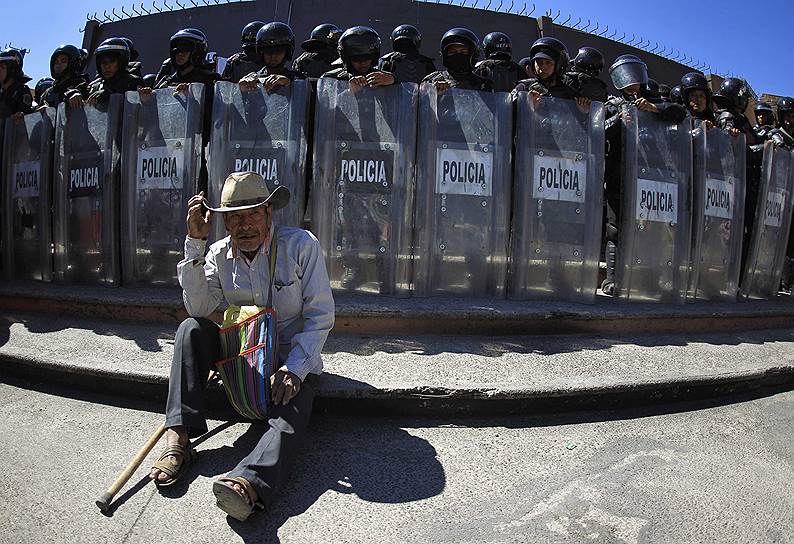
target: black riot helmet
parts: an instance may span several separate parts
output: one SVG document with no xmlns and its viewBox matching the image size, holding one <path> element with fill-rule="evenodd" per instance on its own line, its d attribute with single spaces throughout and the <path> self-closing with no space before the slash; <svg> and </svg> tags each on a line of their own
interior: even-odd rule
<svg viewBox="0 0 794 544">
<path fill-rule="evenodd" d="M 717 91 L 713 95 L 714 102 L 721 108 L 726 109 L 733 109 L 739 112 L 744 112 L 748 106 L 749 100 L 749 92 L 745 83 L 742 79 L 736 78 L 727 78 L 722 83 Z"/>
<path fill-rule="evenodd" d="M 24 54 L 19 50 L 14 48 L 11 48 L 0 51 L 0 63 L 4 63 L 6 66 L 6 79 L 10 78 L 19 79 L 23 73 L 23 68 Z"/>
<path fill-rule="evenodd" d="M 683 95 L 682 86 L 679 84 L 672 87 L 670 91 L 670 100 L 674 103 L 684 105 L 684 99 Z"/>
<path fill-rule="evenodd" d="M 130 38 L 124 37 L 119 38 L 124 41 L 127 45 L 130 52 L 130 57 L 129 61 L 132 62 L 139 60 L 139 53 L 135 47 L 133 42 Z"/>
<path fill-rule="evenodd" d="M 253 21 L 246 24 L 241 31 L 241 44 L 245 53 L 252 55 L 256 52 L 257 38 L 257 33 L 266 23 L 262 21 Z"/>
<path fill-rule="evenodd" d="M 581 47 L 578 51 L 572 62 L 577 71 L 596 77 L 602 72 L 605 64 L 603 54 L 595 48 L 591 47 Z"/>
<path fill-rule="evenodd" d="M 654 98 L 660 98 L 659 87 L 659 83 L 655 80 L 649 77 L 646 87 L 650 96 Z"/>
<path fill-rule="evenodd" d="M 41 78 L 36 84 L 34 90 L 34 97 L 37 102 L 41 103 L 41 97 L 45 91 L 54 85 L 54 80 L 51 78 Z"/>
<path fill-rule="evenodd" d="M 95 61 L 98 75 L 101 75 L 101 62 L 102 58 L 107 57 L 115 58 L 118 62 L 118 72 L 126 72 L 130 61 L 131 54 L 127 43 L 123 38 L 113 37 L 105 40 L 95 49 Z"/>
<path fill-rule="evenodd" d="M 440 53 L 445 66 L 448 56 L 446 52 L 449 47 L 453 45 L 462 45 L 467 47 L 469 51 L 469 66 L 473 69 L 479 57 L 479 38 L 469 29 L 459 27 L 448 30 L 442 37 L 440 44 Z"/>
<path fill-rule="evenodd" d="M 558 77 L 567 71 L 570 63 L 568 50 L 560 40 L 552 37 L 542 37 L 535 41 L 530 49 L 530 57 L 533 62 L 538 58 L 544 58 L 555 62 L 555 73 Z"/>
<path fill-rule="evenodd" d="M 648 81 L 647 65 L 640 59 L 634 55 L 626 54 L 616 58 L 609 70 L 612 82 L 616 89 L 622 90 L 632 85 L 639 84 L 646 87 Z"/>
<path fill-rule="evenodd" d="M 352 65 L 349 63 L 355 58 L 368 58 L 372 60 L 374 66 L 377 62 L 380 56 L 381 41 L 379 36 L 375 30 L 366 26 L 356 26 L 346 30 L 339 39 L 338 46 L 338 50 L 340 57 L 348 70 L 352 72 Z"/>
<path fill-rule="evenodd" d="M 760 115 L 766 115 L 771 122 L 765 124 L 776 125 L 776 116 L 775 111 L 771 104 L 767 102 L 757 102 L 754 108 L 754 113 L 759 124 L 758 117 Z"/>
<path fill-rule="evenodd" d="M 68 45 L 64 44 L 55 49 L 51 56 L 50 63 L 51 74 L 53 78 L 57 80 L 59 79 L 54 72 L 54 60 L 60 55 L 65 55 L 68 60 L 67 69 L 61 74 L 61 78 L 68 78 L 82 73 L 83 58 L 82 51 L 73 45 Z"/>
<path fill-rule="evenodd" d="M 190 58 L 188 62 L 194 66 L 199 66 L 203 65 L 209 49 L 208 40 L 203 32 L 194 28 L 187 28 L 179 31 L 171 37 L 169 46 L 171 61 L 175 64 L 175 57 L 177 52 L 181 50 L 186 50 L 190 52 Z"/>
<path fill-rule="evenodd" d="M 287 24 L 280 22 L 272 22 L 266 24 L 257 32 L 256 41 L 257 51 L 260 55 L 269 48 L 284 48 L 286 52 L 285 61 L 291 60 L 295 45 L 295 38 L 292 30 Z"/>
<path fill-rule="evenodd" d="M 663 100 L 669 102 L 670 100 L 671 87 L 669 85 L 665 84 L 659 84 L 659 94 L 662 99 Z"/>
<path fill-rule="evenodd" d="M 301 44 L 302 49 L 308 52 L 318 52 L 325 49 L 336 50 L 340 38 L 342 34 L 342 30 L 335 25 L 330 23 L 325 23 L 315 27 L 310 34 L 310 38 Z"/>
<path fill-rule="evenodd" d="M 421 34 L 417 28 L 408 24 L 401 24 L 392 31 L 391 36 L 392 49 L 397 52 L 410 53 L 414 51 L 418 52 L 421 46 L 422 39 Z"/>
<path fill-rule="evenodd" d="M 788 97 L 781 97 L 777 104 L 777 122 L 780 127 L 786 125 L 785 118 L 786 113 L 790 113 L 794 112 L 794 98 Z"/>
<path fill-rule="evenodd" d="M 684 75 L 681 79 L 682 96 L 685 102 L 689 101 L 688 92 L 694 90 L 700 90 L 706 93 L 707 98 L 711 99 L 712 92 L 707 80 L 703 74 L 696 72 L 691 72 Z"/>
<path fill-rule="evenodd" d="M 154 87 L 156 83 L 156 74 L 150 73 L 144 75 L 142 79 L 144 88 L 145 87 L 151 88 L 155 88 Z"/>
<path fill-rule="evenodd" d="M 483 48 L 485 57 L 489 59 L 505 59 L 509 60 L 512 56 L 512 43 L 509 36 L 501 32 L 491 32 L 484 37 L 483 42 Z"/>
</svg>

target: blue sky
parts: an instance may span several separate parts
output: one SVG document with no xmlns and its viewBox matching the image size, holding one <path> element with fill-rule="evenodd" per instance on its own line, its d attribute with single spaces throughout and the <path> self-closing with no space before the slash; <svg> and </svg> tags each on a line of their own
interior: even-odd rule
<svg viewBox="0 0 794 544">
<path fill-rule="evenodd" d="M 746 78 L 757 91 L 785 95 L 794 95 L 794 62 L 791 57 L 794 46 L 794 0 L 758 0 L 754 2 L 727 0 L 708 2 L 693 0 L 665 0 L 661 2 L 603 0 L 599 1 L 569 0 L 556 0 L 552 2 L 536 2 L 534 17 L 552 8 L 555 15 L 560 9 L 562 22 L 570 14 L 599 24 L 602 30 L 606 25 L 630 36 L 635 34 L 678 50 L 711 65 L 716 73 L 732 72 Z M 2 27 L 0 31 L 0 45 L 10 44 L 31 49 L 25 61 L 27 73 L 36 80 L 48 74 L 50 52 L 61 43 L 81 44 L 86 12 L 102 11 L 125 6 L 129 9 L 131 2 L 86 0 L 40 0 L 34 4 L 12 0 L 3 0 Z M 519 11 L 522 1 L 516 0 L 513 12 Z M 502 0 L 491 0 L 492 7 L 497 7 Z M 503 8 L 509 7 L 512 0 L 504 0 Z M 486 5 L 489 0 L 479 0 L 480 7 Z M 475 0 L 467 0 L 466 5 L 472 5 Z"/>
</svg>

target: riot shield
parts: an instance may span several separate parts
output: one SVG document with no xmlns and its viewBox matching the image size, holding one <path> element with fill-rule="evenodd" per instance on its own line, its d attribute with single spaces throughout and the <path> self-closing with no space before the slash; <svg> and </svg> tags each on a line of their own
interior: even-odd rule
<svg viewBox="0 0 794 544">
<path fill-rule="evenodd" d="M 603 210 L 604 147 L 605 143 L 603 103 L 593 102 L 588 113 L 581 111 L 574 100 L 543 97 L 535 105 L 529 93 L 521 92 L 518 98 L 518 109 L 514 195 L 514 228 L 512 241 L 509 297 L 516 299 L 542 299 L 594 303 L 598 280 Z"/>
<path fill-rule="evenodd" d="M 136 91 L 127 92 L 125 96 L 122 135 L 122 248 L 122 281 L 126 284 L 177 285 L 176 265 L 182 259 L 188 199 L 197 192 L 200 167 L 202 116 L 205 87 L 201 84 L 190 84 L 187 94 L 175 93 L 173 89 L 158 89 L 150 96 L 143 97 Z"/>
<path fill-rule="evenodd" d="M 237 171 L 255 171 L 275 184 L 285 186 L 290 190 L 291 196 L 289 206 L 275 213 L 274 220 L 280 225 L 302 227 L 305 209 L 306 189 L 307 120 L 309 93 L 309 83 L 303 80 L 297 80 L 285 87 L 278 87 L 269 93 L 261 89 L 250 92 L 241 92 L 238 83 L 216 82 L 213 106 L 212 131 L 208 162 L 210 182 L 209 187 L 210 201 L 218 205 L 223 182 L 230 173 Z M 226 236 L 221 220 L 216 220 L 214 226 L 214 240 Z"/>
<path fill-rule="evenodd" d="M 414 289 L 418 296 L 449 294 L 501 298 L 505 296 L 510 205 L 512 110 L 510 98 L 506 93 L 487 93 L 469 90 L 450 89 L 438 95 L 434 85 L 424 84 L 420 91 L 419 126 L 419 147 L 417 157 L 417 198 L 414 249 Z"/>
<path fill-rule="evenodd" d="M 51 195 L 52 167 L 56 111 L 52 107 L 42 111 L 26 115 L 21 123 L 6 119 L 3 156 L 2 187 L 3 249 L 4 271 L 7 279 L 23 279 L 52 281 L 51 230 Z"/>
<path fill-rule="evenodd" d="M 693 248 L 691 254 L 692 264 L 689 280 L 689 299 L 735 301 L 738 293 L 744 223 L 744 213 L 746 178 L 746 151 L 745 136 L 733 137 L 723 130 L 715 128 L 707 130 L 704 123 L 693 132 L 693 144 L 694 185 L 693 192 Z"/>
<path fill-rule="evenodd" d="M 616 283 L 616 293 L 625 300 L 682 303 L 686 300 L 691 242 L 692 148 L 689 118 L 678 125 L 665 122 L 653 113 L 639 111 L 632 105 L 623 107 L 623 166 L 622 215 L 619 235 Z"/>
<path fill-rule="evenodd" d="M 319 81 L 315 118 L 312 203 L 313 228 L 326 254 L 328 272 L 334 289 L 372 293 L 405 295 L 409 294 L 410 252 L 413 200 L 413 158 L 415 153 L 417 85 L 410 83 L 352 90 L 348 82 L 322 77 Z"/>
<path fill-rule="evenodd" d="M 118 191 L 120 167 L 119 162 L 119 127 L 123 96 L 114 93 L 106 105 L 72 108 L 63 103 L 58 106 L 56 133 L 54 177 L 54 215 L 55 279 L 60 282 L 117 285 L 119 281 L 119 244 Z"/>
<path fill-rule="evenodd" d="M 794 162 L 791 151 L 776 147 L 769 140 L 764 147 L 761 175 L 761 184 L 756 207 L 755 220 L 750 237 L 750 245 L 747 254 L 741 288 L 742 298 L 761 299 L 774 298 L 778 294 L 792 218 L 792 195 L 794 179 Z"/>
</svg>

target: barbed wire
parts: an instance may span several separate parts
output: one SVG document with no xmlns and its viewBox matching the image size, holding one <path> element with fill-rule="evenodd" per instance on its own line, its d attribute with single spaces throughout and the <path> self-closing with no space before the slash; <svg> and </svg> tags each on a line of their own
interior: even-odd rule
<svg viewBox="0 0 794 544">
<path fill-rule="evenodd" d="M 121 6 L 120 13 L 116 13 L 116 8 L 112 8 L 110 12 L 103 10 L 101 14 L 97 10 L 93 14 L 90 12 L 86 13 L 86 21 L 96 21 L 101 25 L 106 23 L 117 22 L 138 17 L 166 12 L 178 11 L 225 4 L 254 2 L 257 0 L 198 0 L 187 0 L 183 2 L 179 0 L 172 0 L 177 6 L 170 5 L 167 0 L 159 0 L 162 6 L 158 6 L 157 0 L 151 0 L 151 6 L 147 8 L 146 3 L 142 2 L 132 4 L 128 12 L 125 6 Z"/>
</svg>

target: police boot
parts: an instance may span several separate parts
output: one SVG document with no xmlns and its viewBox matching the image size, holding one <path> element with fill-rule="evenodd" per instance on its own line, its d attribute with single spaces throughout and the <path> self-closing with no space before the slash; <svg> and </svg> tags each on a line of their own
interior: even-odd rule
<svg viewBox="0 0 794 544">
<path fill-rule="evenodd" d="M 617 253 L 617 247 L 613 242 L 609 241 L 606 244 L 605 258 L 606 260 L 606 277 L 601 285 L 601 289 L 604 294 L 610 296 L 615 296 L 615 290 L 616 265 Z"/>
<path fill-rule="evenodd" d="M 361 268 L 360 264 L 348 261 L 343 263 L 344 269 L 340 284 L 343 289 L 348 290 L 354 290 L 361 286 L 366 280 L 364 272 Z"/>
</svg>

